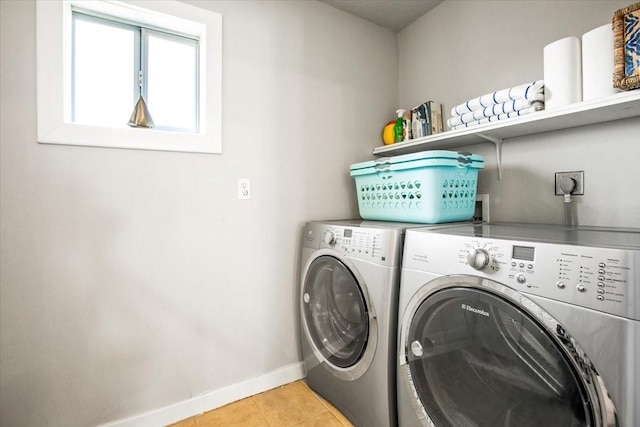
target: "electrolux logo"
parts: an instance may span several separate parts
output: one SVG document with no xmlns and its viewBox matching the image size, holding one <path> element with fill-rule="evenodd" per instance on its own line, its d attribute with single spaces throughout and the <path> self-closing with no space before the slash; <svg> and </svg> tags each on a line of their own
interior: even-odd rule
<svg viewBox="0 0 640 427">
<path fill-rule="evenodd" d="M 464 310 L 468 311 L 485 316 L 486 317 L 490 317 L 490 314 L 487 312 L 481 309 L 476 308 L 462 303 L 461 308 Z"/>
<path fill-rule="evenodd" d="M 424 254 L 414 254 L 412 258 L 414 259 L 412 260 L 419 262 L 423 262 L 428 263 L 429 261 L 428 255 Z"/>
</svg>

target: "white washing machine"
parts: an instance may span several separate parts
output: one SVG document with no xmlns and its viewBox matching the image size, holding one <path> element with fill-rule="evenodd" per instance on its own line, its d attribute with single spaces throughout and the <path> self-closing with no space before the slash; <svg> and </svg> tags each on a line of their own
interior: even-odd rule
<svg viewBox="0 0 640 427">
<path fill-rule="evenodd" d="M 308 222 L 304 228 L 302 245 L 300 306 L 301 314 L 301 341 L 307 383 L 309 387 L 332 403 L 357 427 L 395 426 L 397 422 L 395 376 L 395 362 L 397 335 L 397 302 L 404 234 L 407 227 L 425 227 L 423 225 L 354 220 Z"/>
<path fill-rule="evenodd" d="M 399 426 L 475 427 L 606 426 L 636 427 L 640 425 L 640 371 L 638 362 L 640 343 L 640 230 L 510 224 L 460 225 L 442 230 L 408 230 L 406 235 L 399 304 L 398 393 Z"/>
</svg>

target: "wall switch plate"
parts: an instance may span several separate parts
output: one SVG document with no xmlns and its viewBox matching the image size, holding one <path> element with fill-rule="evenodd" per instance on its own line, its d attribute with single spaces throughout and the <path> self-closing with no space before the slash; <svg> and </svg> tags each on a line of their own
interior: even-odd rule
<svg viewBox="0 0 640 427">
<path fill-rule="evenodd" d="M 238 199 L 243 200 L 247 200 L 251 198 L 251 196 L 250 179 L 246 178 L 239 178 L 238 181 Z"/>
<path fill-rule="evenodd" d="M 575 180 L 576 184 L 575 188 L 571 194 L 574 195 L 584 195 L 584 171 L 574 171 L 570 172 L 555 172 L 555 195 L 564 195 L 562 190 L 560 184 L 563 178 L 570 178 Z"/>
</svg>

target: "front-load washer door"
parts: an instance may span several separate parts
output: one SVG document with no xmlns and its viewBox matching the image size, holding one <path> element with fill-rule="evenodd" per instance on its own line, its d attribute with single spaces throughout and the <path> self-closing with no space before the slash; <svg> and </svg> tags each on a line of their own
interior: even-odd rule
<svg viewBox="0 0 640 427">
<path fill-rule="evenodd" d="M 303 321 L 307 336 L 313 347 L 315 356 L 322 362 L 327 362 L 327 366 L 334 375 L 346 380 L 355 380 L 365 372 L 371 362 L 375 348 L 377 329 L 364 284 L 353 267 L 348 266 L 346 261 L 330 255 L 321 255 L 311 262 L 305 272 L 302 293 L 302 301 Z"/>
<path fill-rule="evenodd" d="M 564 329 L 539 307 L 525 296 L 495 282 L 464 276 L 453 276 L 438 279 L 427 285 L 409 302 L 407 323 L 403 322 L 401 358 L 404 357 L 403 383 L 409 388 L 408 396 L 417 396 L 414 407 L 425 425 L 460 427 L 517 427 L 563 426 L 567 427 L 617 425 L 614 413 L 602 415 L 609 407 L 597 374 L 588 359 Z"/>
</svg>

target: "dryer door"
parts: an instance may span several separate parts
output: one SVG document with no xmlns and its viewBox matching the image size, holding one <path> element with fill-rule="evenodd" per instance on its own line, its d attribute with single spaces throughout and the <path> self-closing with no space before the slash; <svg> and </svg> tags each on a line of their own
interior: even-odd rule
<svg viewBox="0 0 640 427">
<path fill-rule="evenodd" d="M 467 276 L 451 276 L 438 279 L 424 286 L 409 304 L 401 333 L 401 370 L 402 380 L 410 390 L 409 396 L 417 396 L 414 406 L 426 426 L 430 421 L 438 427 L 481 426 L 491 427 L 588 426 L 616 425 L 615 414 L 604 414 L 609 408 L 598 377 L 589 360 L 562 327 L 538 306 L 523 295 L 495 282 Z"/>
<path fill-rule="evenodd" d="M 307 336 L 313 347 L 316 358 L 327 362 L 328 366 L 336 376 L 346 380 L 358 379 L 366 370 L 371 362 L 375 349 L 377 330 L 374 317 L 372 316 L 366 290 L 353 267 L 347 266 L 347 262 L 330 255 L 321 255 L 313 260 L 305 271 L 302 292 L 302 301 L 303 321 Z"/>
</svg>

